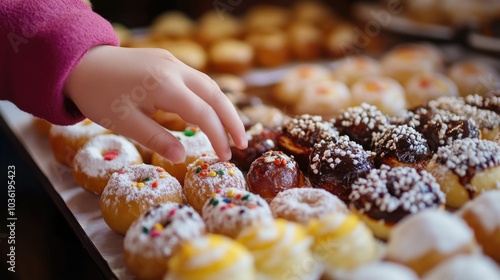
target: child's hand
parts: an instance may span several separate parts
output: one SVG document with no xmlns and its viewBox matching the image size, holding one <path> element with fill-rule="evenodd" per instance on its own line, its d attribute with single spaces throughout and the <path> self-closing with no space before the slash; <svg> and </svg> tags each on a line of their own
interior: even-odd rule
<svg viewBox="0 0 500 280">
<path fill-rule="evenodd" d="M 124 136 L 129 137 L 175 162 L 183 161 L 185 157 L 184 148 L 176 138 L 149 117 L 159 109 L 178 114 L 187 122 L 199 125 L 209 138 L 220 160 L 229 160 L 231 155 L 226 128 L 238 148 L 246 148 L 247 144 L 244 127 L 234 107 L 214 81 L 204 74 L 187 66 L 164 49 L 145 49 L 99 46 L 90 50 L 69 75 L 65 88 L 66 94 L 77 106 L 86 117 Z"/>
</svg>

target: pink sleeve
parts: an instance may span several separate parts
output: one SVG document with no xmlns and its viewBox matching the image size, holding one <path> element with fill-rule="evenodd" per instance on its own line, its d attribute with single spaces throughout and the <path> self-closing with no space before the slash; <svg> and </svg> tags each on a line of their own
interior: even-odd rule
<svg viewBox="0 0 500 280">
<path fill-rule="evenodd" d="M 70 100 L 66 98 L 63 92 L 65 82 L 70 72 L 91 47 L 99 45 L 118 45 L 118 40 L 110 23 L 100 16 L 92 11 L 90 7 L 78 0 L 0 0 L 0 99 L 10 101 L 17 105 L 20 109 L 56 124 L 65 125 L 72 124 L 85 118 Z"/>
</svg>

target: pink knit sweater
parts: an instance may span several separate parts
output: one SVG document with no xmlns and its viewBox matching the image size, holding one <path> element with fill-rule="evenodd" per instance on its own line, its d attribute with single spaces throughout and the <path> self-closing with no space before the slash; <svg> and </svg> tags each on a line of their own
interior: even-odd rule
<svg viewBox="0 0 500 280">
<path fill-rule="evenodd" d="M 66 98 L 63 92 L 64 84 L 73 67 L 77 64 L 90 48 L 99 45 L 118 45 L 118 41 L 110 23 L 94 12 L 86 5 L 79 0 L 0 0 L 0 99 L 10 101 L 17 105 L 20 109 L 56 124 L 65 125 L 76 123 L 84 118 L 74 104 Z"/>
</svg>

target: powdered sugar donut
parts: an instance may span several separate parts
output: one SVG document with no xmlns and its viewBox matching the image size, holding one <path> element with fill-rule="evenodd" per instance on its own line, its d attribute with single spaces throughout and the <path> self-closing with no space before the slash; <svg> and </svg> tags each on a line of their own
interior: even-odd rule
<svg viewBox="0 0 500 280">
<path fill-rule="evenodd" d="M 459 254 L 471 254 L 477 251 L 476 243 L 474 239 L 474 235 L 472 231 L 463 220 L 454 215 L 443 210 L 429 209 L 409 216 L 397 224 L 390 233 L 388 243 L 386 256 L 387 260 L 403 264 L 411 268 L 421 276 L 440 263 Z"/>
<path fill-rule="evenodd" d="M 178 163 L 174 163 L 155 152 L 152 154 L 151 164 L 163 167 L 167 172 L 173 176 L 183 185 L 187 169 L 187 165 L 191 163 L 204 154 L 213 154 L 215 153 L 208 138 L 205 133 L 197 127 L 191 126 L 182 131 L 168 131 L 171 133 L 179 140 L 185 149 L 186 155 L 184 162 Z"/>
<path fill-rule="evenodd" d="M 149 211 L 140 216 L 131 226 L 124 239 L 124 245 L 125 263 L 128 269 L 140 279 L 162 279 L 163 275 L 167 272 L 167 266 L 166 264 L 178 246 L 183 243 L 201 236 L 205 233 L 205 226 L 200 216 L 189 206 L 177 203 L 163 203 L 155 206 Z"/>
<path fill-rule="evenodd" d="M 66 126 L 52 125 L 49 132 L 49 138 L 52 151 L 55 158 L 58 162 L 67 166 L 72 167 L 74 155 L 90 138 L 102 134 L 112 133 L 110 131 L 88 119 L 86 119 L 74 125 Z"/>
<path fill-rule="evenodd" d="M 137 165 L 132 165 L 114 173 L 109 180 L 100 198 L 100 207 L 103 218 L 106 223 L 111 229 L 120 234 L 124 235 L 132 223 L 142 214 L 146 212 L 152 207 L 160 203 L 170 202 L 183 203 L 184 199 L 182 191 L 182 187 L 178 181 L 166 172 L 163 168 L 146 164 L 139 164 Z"/>
<path fill-rule="evenodd" d="M 232 238 L 236 238 L 237 236 L 245 227 L 260 223 L 267 219 L 273 219 L 271 211 L 267 202 L 259 196 L 250 192 L 244 190 L 232 188 L 226 189 L 218 189 L 205 204 L 202 210 L 202 217 L 206 225 L 209 232 L 219 234 L 225 235 Z"/>
<path fill-rule="evenodd" d="M 198 213 L 202 213 L 202 209 L 208 199 L 210 199 L 211 195 L 219 189 L 234 188 L 242 190 L 248 190 L 245 178 L 242 172 L 232 163 L 224 161 L 220 161 L 218 157 L 214 155 L 205 155 L 200 157 L 190 164 L 188 166 L 183 188 L 188 204 L 192 206 Z"/>
<path fill-rule="evenodd" d="M 307 226 L 312 219 L 321 218 L 329 214 L 338 212 L 347 213 L 348 211 L 346 204 L 337 197 L 325 190 L 312 188 L 293 188 L 280 192 L 270 203 L 271 210 L 275 218 L 281 218 Z"/>
<path fill-rule="evenodd" d="M 498 238 L 500 235 L 500 190 L 492 190 L 483 193 L 465 204 L 459 211 L 459 216 L 466 221 L 469 226 L 473 229 L 476 239 L 481 246 L 484 253 L 500 263 L 500 239 Z M 500 181 L 496 181 L 500 188 Z"/>
<path fill-rule="evenodd" d="M 471 138 L 457 139 L 449 146 L 440 147 L 429 163 L 426 168 L 436 179 L 442 190 L 446 195 L 446 205 L 453 208 L 458 208 L 484 191 L 495 189 L 500 187 L 500 146 L 491 141 Z"/>
<path fill-rule="evenodd" d="M 72 173 L 73 177 L 77 184 L 86 190 L 100 195 L 105 187 L 110 177 L 113 173 L 133 164 L 139 164 L 143 162 L 141 156 L 132 142 L 121 136 L 110 134 L 96 136 L 88 141 L 76 154 L 73 162 Z"/>
</svg>

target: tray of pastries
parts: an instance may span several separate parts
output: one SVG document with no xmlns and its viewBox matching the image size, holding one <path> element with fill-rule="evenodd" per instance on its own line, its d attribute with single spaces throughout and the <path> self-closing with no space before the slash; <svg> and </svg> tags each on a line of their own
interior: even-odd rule
<svg viewBox="0 0 500 280">
<path fill-rule="evenodd" d="M 170 113 L 158 111 L 151 117 L 177 137 L 187 152 L 186 161 L 175 164 L 131 140 L 115 134 L 88 119 L 71 126 L 57 126 L 19 111 L 10 103 L 0 103 L 0 115 L 50 183 L 79 231 L 110 275 L 119 279 L 250 279 L 316 279 L 320 280 L 389 279 L 408 280 L 459 279 L 500 279 L 500 94 L 498 62 L 487 57 L 478 57 L 426 42 L 412 42 L 394 46 L 375 56 L 364 53 L 302 60 L 296 59 L 268 67 L 252 58 L 251 66 L 231 57 L 230 64 L 200 64 L 199 69 L 208 72 L 233 103 L 246 127 L 249 146 L 243 150 L 233 148 L 232 160 L 222 161 L 216 156 L 205 132 Z M 162 20 L 176 20 L 177 28 L 166 31 L 162 25 L 151 27 L 146 39 L 129 39 L 130 48 L 159 41 L 186 44 L 186 37 L 166 40 L 163 32 L 193 31 L 192 22 L 180 15 L 167 14 Z M 255 15 L 247 14 L 246 25 L 263 28 L 257 24 L 272 13 L 279 27 L 279 10 L 267 7 Z M 234 39 L 227 47 L 246 54 L 258 51 L 238 45 L 247 41 Z"/>
</svg>

